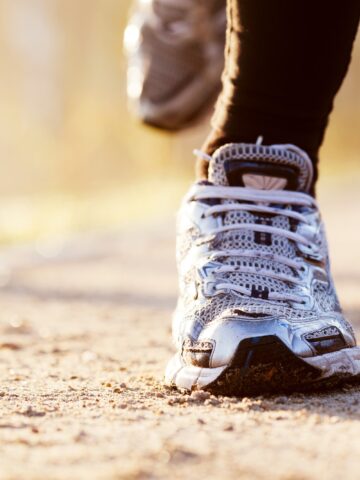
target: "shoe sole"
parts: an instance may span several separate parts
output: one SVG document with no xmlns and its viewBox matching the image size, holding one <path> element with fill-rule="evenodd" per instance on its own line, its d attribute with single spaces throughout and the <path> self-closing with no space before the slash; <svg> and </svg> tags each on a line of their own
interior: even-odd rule
<svg viewBox="0 0 360 480">
<path fill-rule="evenodd" d="M 322 388 L 331 388 L 344 382 L 360 380 L 360 347 L 348 348 L 310 358 L 302 359 L 297 356 L 277 337 L 273 335 L 260 337 L 255 337 L 241 341 L 230 365 L 214 368 L 203 368 L 184 364 L 179 354 L 175 355 L 170 361 L 167 367 L 165 377 L 165 384 L 183 390 L 203 389 L 218 395 L 252 396 L 269 393 L 287 393 Z"/>
</svg>

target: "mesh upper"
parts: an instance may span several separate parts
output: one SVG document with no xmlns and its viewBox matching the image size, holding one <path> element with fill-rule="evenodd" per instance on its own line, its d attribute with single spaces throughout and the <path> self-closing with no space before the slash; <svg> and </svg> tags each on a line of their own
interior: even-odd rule
<svg viewBox="0 0 360 480">
<path fill-rule="evenodd" d="M 182 285 L 178 308 L 183 318 L 181 328 L 182 332 L 196 339 L 205 324 L 233 315 L 239 311 L 262 314 L 284 316 L 289 320 L 295 322 L 314 321 L 321 312 L 340 311 L 339 305 L 327 264 L 328 281 L 313 280 L 312 285 L 308 285 L 309 293 L 315 300 L 312 308 L 300 308 L 285 301 L 272 301 L 232 292 L 223 293 L 200 299 L 194 299 L 193 290 L 186 288 L 196 281 L 196 269 L 191 269 L 180 283 Z M 300 255 L 294 242 L 280 235 L 272 234 L 270 245 L 256 242 L 254 231 L 241 228 L 216 234 L 209 246 L 210 251 L 241 249 L 278 255 L 294 260 Z M 267 288 L 269 292 L 298 294 L 300 287 L 296 284 L 259 273 L 235 272 L 217 274 L 221 279 L 248 289 L 254 286 L 262 289 Z M 254 158 L 252 150 L 241 144 L 223 147 L 214 154 L 209 166 L 209 179 L 213 184 L 226 185 L 227 181 L 224 162 L 233 158 Z M 253 257 L 225 257 L 216 259 L 223 265 L 228 265 L 265 270 L 266 272 L 296 277 L 297 271 L 289 266 L 269 258 L 260 260 L 255 253 Z M 306 190 L 312 172 L 308 170 L 308 165 L 299 153 L 287 152 L 278 153 L 277 148 L 263 147 L 261 160 L 292 166 L 297 169 L 300 179 L 298 188 Z M 264 222 L 264 215 L 245 211 L 221 212 L 222 225 L 228 225 Z M 198 236 L 196 228 L 178 236 L 178 261 L 180 267 Z M 282 215 L 266 215 L 266 224 L 289 231 L 296 231 L 297 222 Z M 320 227 L 317 242 L 322 249 L 327 262 L 327 248 L 324 230 Z M 228 200 L 220 200 L 221 203 L 232 203 Z M 289 206 L 285 208 L 297 208 Z"/>
</svg>

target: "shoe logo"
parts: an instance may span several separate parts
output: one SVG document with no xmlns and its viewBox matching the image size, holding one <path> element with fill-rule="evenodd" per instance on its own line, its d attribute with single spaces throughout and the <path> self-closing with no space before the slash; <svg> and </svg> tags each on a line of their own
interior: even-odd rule
<svg viewBox="0 0 360 480">
<path fill-rule="evenodd" d="M 287 179 L 285 178 L 269 176 L 259 175 L 251 173 L 247 173 L 242 175 L 243 182 L 246 187 L 257 189 L 268 190 L 281 190 L 285 188 L 287 184 Z"/>
<path fill-rule="evenodd" d="M 190 337 L 185 338 L 182 346 L 182 350 L 181 354 L 183 358 L 187 364 L 196 366 L 204 368 L 209 368 L 210 364 L 210 359 L 214 346 L 212 342 L 208 341 L 194 340 Z"/>
<path fill-rule="evenodd" d="M 346 348 L 347 344 L 342 334 L 338 328 L 334 326 L 329 326 L 317 331 L 311 332 L 303 336 L 315 351 L 318 355 L 337 351 Z"/>
<path fill-rule="evenodd" d="M 324 327 L 323 329 L 312 332 L 306 334 L 305 337 L 308 340 L 317 339 L 332 338 L 336 337 L 341 334 L 340 330 L 336 327 L 334 326 Z"/>
</svg>

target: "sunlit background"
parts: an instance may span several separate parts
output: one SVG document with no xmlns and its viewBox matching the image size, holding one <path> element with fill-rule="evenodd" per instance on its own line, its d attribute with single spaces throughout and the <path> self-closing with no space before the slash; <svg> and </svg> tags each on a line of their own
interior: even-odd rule
<svg viewBox="0 0 360 480">
<path fill-rule="evenodd" d="M 125 61 L 122 54 L 122 36 L 130 4 L 127 0 L 0 0 L 0 102 L 1 106 L 0 127 L 0 242 L 16 242 L 60 236 L 68 233 L 118 227 L 171 214 L 193 173 L 192 149 L 200 144 L 207 130 L 206 122 L 179 135 L 169 135 L 140 126 L 127 112 L 125 89 Z M 351 71 L 336 102 L 337 106 L 322 154 L 322 172 L 325 177 L 347 175 L 359 164 L 360 140 L 360 45 L 358 40 Z"/>
</svg>

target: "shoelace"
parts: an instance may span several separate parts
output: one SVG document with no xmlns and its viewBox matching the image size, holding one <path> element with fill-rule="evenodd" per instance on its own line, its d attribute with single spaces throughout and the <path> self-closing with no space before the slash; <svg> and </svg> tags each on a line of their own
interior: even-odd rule
<svg viewBox="0 0 360 480">
<path fill-rule="evenodd" d="M 308 218 L 300 212 L 292 210 L 292 206 L 317 209 L 317 203 L 314 198 L 305 193 L 274 190 L 259 190 L 242 187 L 237 187 L 202 185 L 198 184 L 193 186 L 189 193 L 187 201 L 216 199 L 242 203 L 227 203 L 210 206 L 203 215 L 206 217 L 236 211 L 242 211 L 278 215 L 294 219 L 299 223 L 310 225 Z M 202 258 L 202 264 L 219 258 L 234 257 L 253 258 L 257 260 L 270 260 L 290 267 L 297 272 L 294 276 L 263 269 L 240 266 L 226 265 L 221 265 L 212 272 L 214 276 L 225 273 L 245 273 L 269 277 L 306 288 L 306 283 L 300 278 L 305 269 L 302 259 L 290 259 L 284 256 L 250 249 L 237 249 L 211 251 Z M 314 239 L 310 239 L 299 233 L 265 224 L 249 223 L 238 223 L 227 225 L 222 225 L 207 232 L 206 236 L 200 237 L 198 243 L 206 243 L 214 239 L 217 234 L 237 230 L 249 230 L 253 232 L 260 232 L 278 235 L 298 244 L 304 245 L 313 256 L 319 254 L 319 249 Z M 251 296 L 252 292 L 248 289 L 235 283 L 227 281 L 219 277 L 214 287 L 216 293 L 233 291 L 246 296 Z M 304 296 L 286 292 L 276 292 L 270 291 L 267 296 L 268 300 L 294 302 L 304 304 Z"/>
</svg>

